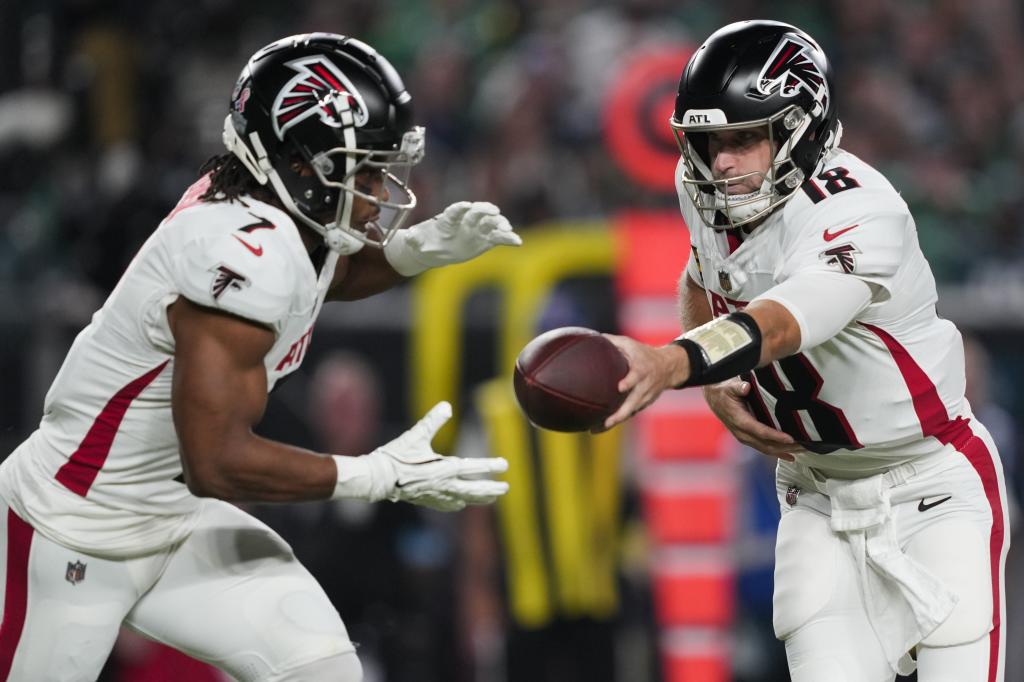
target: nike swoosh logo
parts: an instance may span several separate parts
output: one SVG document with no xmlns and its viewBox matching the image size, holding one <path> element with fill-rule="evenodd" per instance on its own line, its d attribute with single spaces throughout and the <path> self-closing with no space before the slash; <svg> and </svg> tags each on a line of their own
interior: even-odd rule
<svg viewBox="0 0 1024 682">
<path fill-rule="evenodd" d="M 826 242 L 832 241 L 840 236 L 845 233 L 859 226 L 859 223 L 851 226 L 841 229 L 835 232 L 831 232 L 826 228 L 823 233 L 823 237 Z"/>
<path fill-rule="evenodd" d="M 923 497 L 919 503 L 918 508 L 918 512 L 924 512 L 949 500 L 953 496 L 948 496 L 932 503 L 926 504 Z"/>
<path fill-rule="evenodd" d="M 251 252 L 256 256 L 259 257 L 263 254 L 262 244 L 258 245 L 255 247 L 245 241 L 238 236 L 233 234 L 232 236 L 237 240 Z"/>
</svg>

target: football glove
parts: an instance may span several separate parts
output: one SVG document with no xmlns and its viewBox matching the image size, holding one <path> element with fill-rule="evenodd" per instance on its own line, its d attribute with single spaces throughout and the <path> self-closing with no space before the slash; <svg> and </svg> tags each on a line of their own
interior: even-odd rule
<svg viewBox="0 0 1024 682">
<path fill-rule="evenodd" d="M 433 407 L 416 425 L 394 440 L 365 455 L 357 457 L 334 456 L 338 471 L 338 479 L 333 498 L 354 498 L 372 501 L 405 501 L 443 511 L 459 511 L 469 504 L 489 504 L 508 491 L 508 482 L 467 477 L 502 473 L 508 469 L 507 461 L 502 458 L 463 458 L 439 455 L 432 450 L 431 440 L 452 414 L 451 404 L 443 400 Z"/>
<path fill-rule="evenodd" d="M 497 245 L 519 246 L 522 242 L 507 219 L 501 213 L 497 206 L 486 202 L 468 202 L 462 201 L 451 205 L 435 217 L 395 233 L 383 249 L 385 257 L 396 272 L 406 277 L 415 275 L 428 269 L 469 260 L 482 254 Z"/>
</svg>

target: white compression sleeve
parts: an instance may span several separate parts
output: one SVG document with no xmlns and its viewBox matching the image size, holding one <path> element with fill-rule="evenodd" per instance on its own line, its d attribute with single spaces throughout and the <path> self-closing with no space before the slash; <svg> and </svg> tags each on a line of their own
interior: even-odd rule
<svg viewBox="0 0 1024 682">
<path fill-rule="evenodd" d="M 777 285 L 753 300 L 772 300 L 784 306 L 793 316 L 799 324 L 801 336 L 799 352 L 814 347 L 834 336 L 846 326 L 872 302 L 874 292 L 872 286 L 863 280 L 845 273 L 817 271 L 798 274 Z"/>
</svg>

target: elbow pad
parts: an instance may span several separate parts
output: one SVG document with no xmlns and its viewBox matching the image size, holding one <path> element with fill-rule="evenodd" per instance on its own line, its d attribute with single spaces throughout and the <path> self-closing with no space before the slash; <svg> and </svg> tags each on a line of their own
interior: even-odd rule
<svg viewBox="0 0 1024 682">
<path fill-rule="evenodd" d="M 687 351 L 690 364 L 690 376 L 679 388 L 720 382 L 756 368 L 760 360 L 762 335 L 756 321 L 747 313 L 737 312 L 719 318 L 693 329 L 672 342 Z"/>
</svg>

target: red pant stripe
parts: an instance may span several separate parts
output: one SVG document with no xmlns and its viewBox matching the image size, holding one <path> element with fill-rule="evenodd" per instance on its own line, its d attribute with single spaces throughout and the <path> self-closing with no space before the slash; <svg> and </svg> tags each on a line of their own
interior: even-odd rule
<svg viewBox="0 0 1024 682">
<path fill-rule="evenodd" d="M 0 681 L 8 679 L 15 654 L 21 637 L 27 610 L 28 584 L 28 564 L 34 529 L 17 516 L 13 511 L 9 509 L 7 517 L 7 556 L 5 596 L 3 619 L 0 625 Z"/>
</svg>

